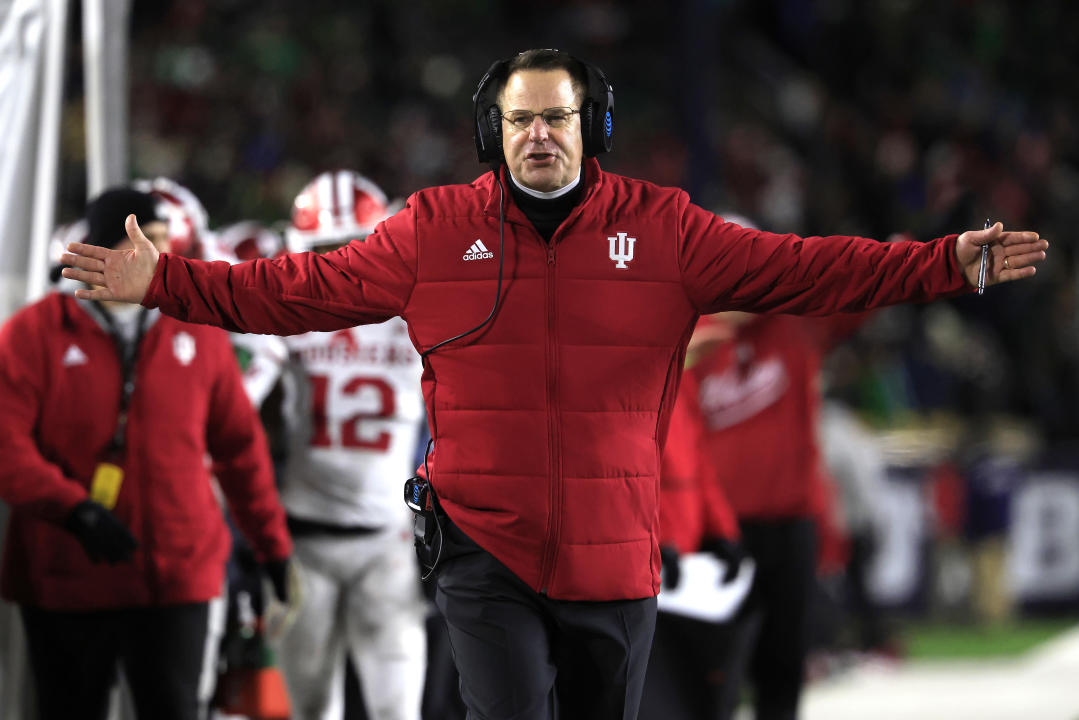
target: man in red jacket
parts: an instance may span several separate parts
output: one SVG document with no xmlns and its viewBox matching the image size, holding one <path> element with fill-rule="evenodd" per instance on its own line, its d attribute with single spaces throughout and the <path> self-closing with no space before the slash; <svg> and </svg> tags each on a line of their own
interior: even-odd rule
<svg viewBox="0 0 1079 720">
<path fill-rule="evenodd" d="M 611 148 L 614 94 L 601 71 L 558 51 L 533 50 L 492 66 L 475 94 L 476 143 L 481 157 L 496 169 L 470 184 L 422 190 L 364 240 L 325 255 L 301 254 L 231 266 L 196 262 L 156 252 L 129 219 L 135 252 L 117 253 L 72 244 L 65 274 L 99 286 L 85 297 L 139 302 L 184 319 L 252 332 L 283 334 L 333 330 L 401 315 L 426 363 L 422 382 L 435 449 L 428 459 L 431 484 L 454 528 L 476 548 L 439 567 L 437 600 L 449 622 L 465 701 L 479 717 L 548 718 L 556 696 L 564 717 L 632 718 L 636 711 L 659 590 L 658 485 L 660 454 L 690 332 L 699 314 L 728 309 L 826 314 L 965 293 L 977 277 L 981 243 L 990 245 L 989 284 L 1029 276 L 1048 245 L 1034 233 L 1006 232 L 1000 227 L 922 243 L 885 244 L 851 237 L 801 238 L 743 229 L 691 204 L 685 192 L 603 172 L 592 157 Z"/>
<path fill-rule="evenodd" d="M 258 551 L 279 595 L 284 596 L 284 566 L 292 550 L 263 435 L 247 396 L 227 337 L 221 330 L 181 322 L 133 305 L 77 299 L 57 292 L 13 315 L 0 331 L 0 498 L 11 506 L 0 585 L 3 596 L 21 606 L 41 718 L 104 717 L 118 664 L 122 664 L 140 718 L 198 719 L 198 683 L 206 645 L 208 600 L 220 594 L 230 540 L 210 477 L 207 454 L 214 458 L 214 473 L 240 526 Z M 90 241 L 105 246 L 130 244 L 123 234 L 124 217 L 133 209 L 153 237 L 166 235 L 150 195 L 121 188 L 103 193 L 88 209 Z"/>
</svg>

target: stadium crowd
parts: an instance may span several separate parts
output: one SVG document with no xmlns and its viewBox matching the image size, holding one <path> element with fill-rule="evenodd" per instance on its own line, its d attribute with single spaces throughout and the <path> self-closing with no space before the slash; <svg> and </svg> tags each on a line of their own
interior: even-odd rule
<svg viewBox="0 0 1079 720">
<path fill-rule="evenodd" d="M 661 7 L 650 3 L 564 2 L 538 12 L 525 6 L 469 2 L 375 2 L 345 9 L 328 2 L 291 3 L 231 1 L 135 5 L 131 53 L 132 175 L 176 177 L 196 193 L 218 225 L 251 218 L 274 223 L 312 173 L 335 167 L 359 168 L 395 195 L 446 182 L 469 182 L 481 172 L 471 151 L 468 107 L 476 78 L 492 58 L 532 45 L 565 45 L 606 70 L 618 89 L 619 148 L 603 160 L 608 170 L 688 189 L 694 201 L 713 210 L 739 212 L 775 232 L 840 232 L 883 239 L 900 232 L 922 240 L 990 218 L 1008 227 L 1037 226 L 1043 236 L 1063 240 L 1053 258 L 1032 283 L 1000 289 L 987 298 L 955 300 L 962 331 L 937 342 L 929 330 L 940 314 L 919 309 L 892 311 L 901 342 L 887 342 L 883 329 L 862 356 L 909 372 L 931 372 L 932 380 L 909 382 L 889 409 L 953 408 L 965 412 L 999 411 L 1027 418 L 1053 439 L 1074 435 L 1079 354 L 1074 252 L 1066 240 L 1077 221 L 1079 131 L 1071 78 L 1079 61 L 1071 52 L 1038 53 L 1035 48 L 1067 45 L 1059 33 L 1077 18 L 1070 4 L 885 2 L 867 5 L 846 0 L 817 4 L 793 0 L 760 3 L 689 0 Z M 61 221 L 79 216 L 84 199 L 81 99 L 76 87 L 66 108 Z M 1029 368 L 1018 383 L 998 384 L 1008 368 Z M 1033 323 L 1014 308 L 1029 305 L 1044 308 Z"/>
</svg>

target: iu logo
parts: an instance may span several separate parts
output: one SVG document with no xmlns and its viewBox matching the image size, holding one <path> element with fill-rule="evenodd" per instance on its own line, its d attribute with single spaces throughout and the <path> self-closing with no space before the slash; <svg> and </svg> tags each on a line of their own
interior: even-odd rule
<svg viewBox="0 0 1079 720">
<path fill-rule="evenodd" d="M 196 347 L 194 338 L 186 332 L 180 331 L 173 336 L 173 346 L 174 354 L 178 361 L 184 366 L 190 365 L 196 354 Z"/>
<path fill-rule="evenodd" d="M 634 245 L 637 238 L 627 237 L 627 233 L 623 232 L 618 232 L 616 237 L 609 237 L 610 251 L 609 255 L 610 259 L 616 263 L 615 267 L 619 269 L 628 269 L 627 263 L 633 260 L 634 256 Z"/>
</svg>

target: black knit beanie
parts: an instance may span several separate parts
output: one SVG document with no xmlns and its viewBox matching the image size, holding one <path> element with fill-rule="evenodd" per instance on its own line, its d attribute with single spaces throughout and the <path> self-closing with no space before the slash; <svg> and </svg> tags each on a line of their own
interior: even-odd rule
<svg viewBox="0 0 1079 720">
<path fill-rule="evenodd" d="M 151 195 L 125 187 L 115 187 L 104 191 L 88 204 L 86 214 L 89 227 L 89 233 L 86 244 L 112 248 L 127 237 L 125 222 L 128 214 L 135 214 L 140 226 L 153 221 L 162 220 L 157 211 L 157 203 Z"/>
</svg>

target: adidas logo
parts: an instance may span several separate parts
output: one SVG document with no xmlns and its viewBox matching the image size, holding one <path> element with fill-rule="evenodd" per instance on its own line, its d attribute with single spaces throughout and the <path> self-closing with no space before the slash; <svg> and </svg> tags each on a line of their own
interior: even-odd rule
<svg viewBox="0 0 1079 720">
<path fill-rule="evenodd" d="M 493 253 L 489 251 L 480 239 L 477 239 L 463 256 L 463 260 L 468 261 L 487 259 L 493 258 Z"/>
<path fill-rule="evenodd" d="M 62 365 L 67 367 L 87 364 L 88 359 L 84 352 L 75 344 L 71 344 L 66 351 L 62 360 Z"/>
</svg>

